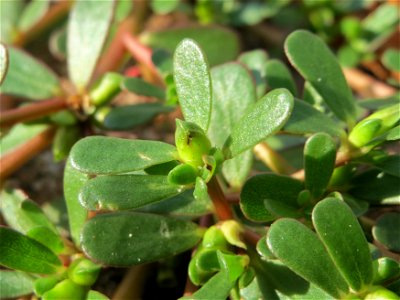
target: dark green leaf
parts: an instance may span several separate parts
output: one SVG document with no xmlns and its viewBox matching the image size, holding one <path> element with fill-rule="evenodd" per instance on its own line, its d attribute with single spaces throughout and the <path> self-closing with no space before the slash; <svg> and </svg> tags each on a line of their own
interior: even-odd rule
<svg viewBox="0 0 400 300">
<path fill-rule="evenodd" d="M 387 68 L 390 70 L 399 72 L 400 70 L 400 51 L 392 48 L 390 48 L 384 52 L 382 59 L 382 62 L 385 66 Z"/>
<path fill-rule="evenodd" d="M 278 88 L 285 88 L 289 90 L 294 96 L 298 94 L 296 86 L 293 78 L 289 70 L 284 63 L 277 59 L 267 60 L 266 67 L 266 78 L 267 84 L 270 90 Z"/>
<path fill-rule="evenodd" d="M 249 179 L 244 185 L 240 195 L 240 205 L 242 210 L 246 217 L 253 221 L 264 222 L 273 220 L 280 216 L 285 216 L 287 212 L 282 211 L 286 208 L 290 210 L 291 213 L 294 213 L 298 207 L 297 200 L 297 196 L 304 188 L 303 183 L 297 180 L 284 176 L 272 174 L 263 174 L 261 175 L 257 175 Z M 271 212 L 271 204 L 275 210 Z"/>
<path fill-rule="evenodd" d="M 107 114 L 102 125 L 108 129 L 115 130 L 128 130 L 140 125 L 144 124 L 152 120 L 156 116 L 161 113 L 165 113 L 173 111 L 174 107 L 169 106 L 159 103 L 145 103 L 139 104 L 122 106 L 116 107 L 111 109 Z"/>
<path fill-rule="evenodd" d="M 101 53 L 102 48 L 107 36 L 114 12 L 114 0 L 105 0 L 101 1 L 87 0 L 79 0 L 74 3 L 69 19 L 67 39 L 68 65 L 69 76 L 78 89 L 82 89 L 87 85 L 90 80 L 97 61 Z"/>
<path fill-rule="evenodd" d="M 173 65 L 174 71 L 174 79 L 181 109 L 186 121 L 195 123 L 205 131 L 207 131 L 209 125 L 210 119 L 212 100 L 212 92 L 211 81 L 207 59 L 201 49 L 193 40 L 185 39 L 177 46 L 174 55 Z"/>
<path fill-rule="evenodd" d="M 7 75 L 0 89 L 1 93 L 24 97 L 34 100 L 38 100 L 52 97 L 58 95 L 60 92 L 59 82 L 57 76 L 43 64 L 22 50 L 12 47 L 8 47 L 9 53 L 9 65 Z"/>
<path fill-rule="evenodd" d="M 324 132 L 329 134 L 333 136 L 341 136 L 345 133 L 336 122 L 331 118 L 325 114 L 321 112 L 306 102 L 298 99 L 294 99 L 294 107 L 291 115 L 284 127 L 282 131 L 295 134 L 302 134 Z"/>
<path fill-rule="evenodd" d="M 266 66 L 268 55 L 264 50 L 258 49 L 260 50 L 254 50 L 243 53 L 239 56 L 238 61 L 244 64 L 251 72 L 256 83 L 257 97 L 258 98 L 262 97 L 265 93 L 267 88 L 266 77 Z M 213 83 L 214 86 L 214 80 Z"/>
<path fill-rule="evenodd" d="M 82 246 L 87 255 L 96 261 L 109 265 L 128 266 L 145 263 L 153 261 L 180 253 L 193 247 L 199 240 L 202 234 L 201 230 L 194 223 L 157 215 L 129 212 L 124 213 L 118 213 L 98 215 L 87 222 L 83 228 L 82 237 Z"/>
<path fill-rule="evenodd" d="M 22 31 L 27 31 L 39 21 L 44 15 L 48 9 L 50 5 L 50 1 L 48 0 L 33 0 L 27 4 L 24 9 L 18 23 L 18 29 Z"/>
<path fill-rule="evenodd" d="M 272 251 L 285 265 L 304 278 L 322 289 L 336 298 L 342 298 L 348 293 L 348 285 L 337 269 L 322 243 L 314 233 L 304 225 L 295 220 L 289 219 L 280 219 L 270 226 L 267 237 L 268 246 Z"/>
<path fill-rule="evenodd" d="M 290 61 L 303 77 L 311 83 L 338 118 L 350 124 L 354 124 L 356 117 L 356 106 L 350 89 L 347 84 L 340 66 L 335 57 L 326 44 L 317 36 L 309 32 L 303 30 L 299 30 L 289 35 L 285 42 L 285 51 Z"/>
<path fill-rule="evenodd" d="M 10 44 L 16 39 L 17 33 L 16 26 L 19 18 L 24 6 L 24 1 L 20 0 L 15 0 L 13 1 L 0 1 L 0 17 L 1 21 L 0 32 L 0 36 L 1 42 Z"/>
<path fill-rule="evenodd" d="M 55 161 L 59 161 L 65 159 L 68 155 L 72 147 L 75 143 L 80 138 L 81 134 L 81 129 L 77 126 L 61 126 L 57 128 L 56 134 L 53 141 L 52 150 Z"/>
<path fill-rule="evenodd" d="M 154 32 L 150 32 L 143 34 L 140 38 L 142 42 L 154 48 L 162 48 L 172 53 L 176 47 L 184 38 L 188 38 L 192 39 L 198 43 L 206 55 L 211 66 L 234 60 L 239 53 L 240 46 L 238 38 L 235 33 L 226 28 L 218 26 L 186 26 L 181 28 L 177 28 Z"/>
<path fill-rule="evenodd" d="M 157 98 L 161 100 L 165 100 L 165 93 L 163 89 L 155 85 L 149 83 L 139 78 L 130 77 L 124 79 L 122 84 L 122 88 L 127 90 L 135 94 L 140 95 Z"/>
<path fill-rule="evenodd" d="M 293 96 L 285 89 L 275 89 L 267 94 L 245 112 L 243 117 L 235 125 L 230 136 L 225 145 L 228 149 L 227 157 L 229 158 L 234 157 L 251 148 L 272 134 L 276 133 L 285 123 L 289 119 L 293 106 Z"/>
<path fill-rule="evenodd" d="M 400 252 L 400 241 L 398 237 L 400 226 L 400 213 L 395 212 L 385 214 L 379 218 L 376 224 L 373 228 L 372 231 L 374 238 L 390 250 Z"/>
<path fill-rule="evenodd" d="M 2 84 L 4 79 L 6 75 L 8 70 L 9 60 L 8 50 L 7 50 L 6 46 L 1 43 L 0 44 L 0 84 Z"/>
<path fill-rule="evenodd" d="M 332 138 L 328 135 L 324 133 L 317 133 L 308 139 L 305 145 L 304 150 L 305 181 L 306 188 L 310 191 L 314 198 L 319 198 L 324 192 L 330 180 L 335 166 L 336 152 L 336 146 Z"/>
<path fill-rule="evenodd" d="M 361 291 L 372 282 L 373 276 L 372 261 L 367 241 L 360 225 L 349 207 L 341 200 L 334 198 L 327 198 L 318 203 L 315 207 L 312 214 L 312 218 L 314 226 L 319 236 L 339 271 L 354 291 Z"/>
<path fill-rule="evenodd" d="M 375 165 L 384 172 L 391 175 L 398 177 L 400 177 L 400 155 L 390 155 Z"/>
<path fill-rule="evenodd" d="M 64 176 L 64 180 L 63 184 L 65 201 L 67 206 L 69 225 L 72 238 L 75 244 L 79 246 L 80 238 L 80 233 L 84 223 L 87 217 L 87 211 L 80 205 L 79 200 L 79 194 L 81 189 L 84 185 L 87 180 L 89 180 L 89 176 L 80 172 L 71 166 L 70 158 L 68 160 L 65 167 Z"/>
<path fill-rule="evenodd" d="M 167 176 L 151 175 L 120 175 L 118 176 L 99 176 L 87 182 L 83 187 L 79 196 L 80 203 L 89 210 L 118 210 L 133 209 L 137 208 L 172 197 L 182 192 L 183 186 L 173 185 L 168 182 Z"/>
<path fill-rule="evenodd" d="M 55 254 L 46 247 L 32 239 L 23 235 L 18 232 L 6 227 L 0 227 L 0 235 L 1 239 L 0 248 L 0 265 L 13 269 L 27 272 L 43 274 L 51 274 L 56 272 L 61 266 L 61 262 Z"/>
<path fill-rule="evenodd" d="M 33 293 L 33 284 L 34 278 L 25 273 L 14 271 L 10 271 L 0 270 L 0 285 L 1 297 L 2 299 L 9 298 L 15 298 L 26 295 Z"/>
<path fill-rule="evenodd" d="M 211 121 L 208 133 L 209 138 L 214 145 L 221 148 L 230 134 L 235 125 L 241 118 L 243 114 L 251 105 L 255 103 L 257 98 L 254 84 L 250 74 L 244 67 L 237 63 L 228 63 L 212 69 L 211 73 L 213 93 Z M 241 155 L 225 162 L 222 170 L 225 177 L 231 186 L 237 188 L 241 186 L 249 173 L 252 163 L 252 154 L 250 150 Z"/>
<path fill-rule="evenodd" d="M 180 2 L 180 0 L 167 0 L 169 1 L 161 0 L 151 0 L 151 7 L 154 12 L 158 14 L 167 14 L 175 10 L 178 6 Z"/>
<path fill-rule="evenodd" d="M 130 172 L 138 170 L 142 170 L 151 166 L 174 160 L 177 158 L 176 148 L 174 146 L 161 142 L 156 141 L 134 140 L 97 136 L 93 136 L 82 139 L 77 143 L 73 147 L 70 155 L 71 165 L 75 168 L 84 173 L 93 174 L 114 174 Z"/>
</svg>

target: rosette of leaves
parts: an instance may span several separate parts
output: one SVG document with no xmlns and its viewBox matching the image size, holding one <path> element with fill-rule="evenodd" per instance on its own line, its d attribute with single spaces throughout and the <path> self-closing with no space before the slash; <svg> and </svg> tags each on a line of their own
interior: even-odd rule
<svg viewBox="0 0 400 300">
<path fill-rule="evenodd" d="M 34 293 L 38 297 L 45 299 L 109 299 L 104 295 L 89 288 L 95 283 L 101 267 L 84 257 L 60 232 L 58 227 L 52 222 L 39 205 L 29 199 L 19 190 L 10 190 L 6 189 L 1 192 L 1 215 L 10 227 L 0 226 L 1 250 L 0 266 L 7 268 L 0 271 L 0 286 L 2 298 L 15 298 Z M 64 212 L 57 211 L 58 215 Z"/>
</svg>

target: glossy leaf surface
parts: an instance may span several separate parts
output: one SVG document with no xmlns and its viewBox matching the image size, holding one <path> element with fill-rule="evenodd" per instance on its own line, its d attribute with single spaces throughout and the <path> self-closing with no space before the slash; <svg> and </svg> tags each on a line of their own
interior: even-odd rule
<svg viewBox="0 0 400 300">
<path fill-rule="evenodd" d="M 293 106 L 293 97 L 287 89 L 275 89 L 267 94 L 246 111 L 241 119 L 235 125 L 230 136 L 225 145 L 228 158 L 234 157 L 251 148 L 272 134 L 278 131 L 285 123 L 289 119 Z"/>
<path fill-rule="evenodd" d="M 33 293 L 33 284 L 34 278 L 24 273 L 16 271 L 12 271 L 0 270 L 0 289 L 2 298 L 15 298 L 29 294 Z"/>
<path fill-rule="evenodd" d="M 0 83 L 1 85 L 7 73 L 9 62 L 8 51 L 5 45 L 4 45 L 0 43 Z"/>
<path fill-rule="evenodd" d="M 336 146 L 333 140 L 329 135 L 322 133 L 317 133 L 308 139 L 305 145 L 304 150 L 305 180 L 305 186 L 310 191 L 314 198 L 317 198 L 321 196 L 325 190 L 330 180 L 334 169 L 336 156 Z"/>
<path fill-rule="evenodd" d="M 201 236 L 201 231 L 195 223 L 157 215 L 129 212 L 124 213 L 118 213 L 98 215 L 87 222 L 83 228 L 82 239 L 82 245 L 85 252 L 94 260 L 108 265 L 127 266 L 146 263 L 177 254 L 193 247 L 199 240 Z M 118 231 L 118 235 L 114 234 Z"/>
<path fill-rule="evenodd" d="M 174 79 L 181 109 L 186 121 L 195 123 L 205 131 L 207 131 L 209 125 L 210 119 L 212 100 L 212 92 L 211 81 L 207 59 L 202 51 L 194 41 L 189 39 L 184 39 L 177 47 L 174 54 L 173 68 L 174 70 Z"/>
<path fill-rule="evenodd" d="M 304 278 L 322 289 L 336 298 L 342 298 L 348 291 L 348 285 L 337 269 L 322 243 L 314 233 L 304 225 L 295 220 L 289 219 L 281 219 L 272 224 L 268 232 L 267 239 L 268 246 L 272 251 L 285 265 Z"/>
<path fill-rule="evenodd" d="M 254 50 L 242 53 L 239 57 L 238 61 L 245 65 L 251 72 L 256 83 L 257 97 L 258 98 L 262 97 L 265 94 L 267 86 L 266 79 L 266 65 L 268 58 L 268 54 L 264 50 L 258 49 L 259 50 Z"/>
<path fill-rule="evenodd" d="M 122 88 L 127 90 L 135 94 L 140 95 L 151 97 L 154 97 L 158 99 L 163 100 L 165 99 L 165 94 L 164 90 L 157 86 L 149 83 L 139 78 L 129 77 L 131 78 L 126 78 L 124 79 L 122 84 Z"/>
<path fill-rule="evenodd" d="M 173 185 L 168 182 L 167 176 L 149 175 L 121 175 L 119 176 L 99 176 L 87 182 L 82 189 L 79 198 L 81 204 L 89 210 L 115 210 L 134 209 L 174 196 L 182 191 L 182 187 L 177 185 Z"/>
<path fill-rule="evenodd" d="M 400 242 L 398 236 L 400 225 L 400 214 L 395 212 L 385 214 L 379 218 L 376 224 L 373 228 L 372 232 L 375 239 L 377 240 L 387 248 L 393 251 L 400 252 Z"/>
<path fill-rule="evenodd" d="M 161 142 L 156 141 L 134 140 L 97 136 L 93 136 L 82 139 L 77 143 L 73 147 L 70 155 L 71 165 L 75 168 L 84 173 L 91 174 L 113 174 L 124 173 L 144 169 L 149 167 L 155 165 L 174 160 L 176 157 L 176 149 L 171 145 Z"/>
<path fill-rule="evenodd" d="M 114 0 L 95 1 L 91 0 L 77 0 L 74 4 L 69 18 L 67 40 L 67 52 L 68 72 L 71 79 L 78 89 L 82 89 L 88 84 L 103 46 L 105 42 L 110 25 L 113 17 L 114 8 Z"/>
<path fill-rule="evenodd" d="M 162 48 L 172 53 L 176 47 L 183 39 L 188 38 L 192 39 L 198 43 L 206 55 L 211 66 L 234 60 L 239 53 L 240 48 L 238 39 L 235 33 L 223 27 L 217 26 L 187 26 L 183 28 L 177 28 L 145 33 L 140 38 L 142 42 L 154 48 Z"/>
<path fill-rule="evenodd" d="M 354 124 L 356 116 L 356 106 L 352 96 L 351 91 L 347 84 L 340 66 L 335 57 L 326 44 L 317 36 L 307 31 L 302 30 L 298 30 L 289 35 L 285 42 L 285 51 L 291 63 L 304 78 L 312 84 L 312 85 L 322 97 L 326 103 L 339 119 L 351 124 Z"/>
<path fill-rule="evenodd" d="M 297 202 L 297 196 L 304 188 L 302 182 L 289 177 L 272 174 L 263 174 L 251 177 L 244 185 L 240 195 L 240 206 L 245 216 L 254 221 L 263 222 L 274 220 L 279 216 L 284 216 L 289 212 L 294 213 L 298 207 Z"/>
<path fill-rule="evenodd" d="M 38 100 L 53 97 L 60 93 L 59 81 L 55 74 L 43 64 L 23 51 L 13 47 L 8 47 L 9 55 L 9 64 L 7 76 L 2 84 L 0 89 L 1 93 L 23 97 L 34 100 Z"/>
<path fill-rule="evenodd" d="M 287 88 L 295 97 L 297 94 L 297 89 L 293 77 L 290 72 L 287 66 L 281 61 L 277 59 L 271 59 L 266 62 L 266 79 L 269 89 L 282 88 Z"/>
<path fill-rule="evenodd" d="M 0 234 L 1 240 L 0 249 L 1 255 L 0 260 L 0 264 L 9 268 L 22 271 L 43 274 L 51 274 L 56 272 L 61 265 L 61 263 L 57 256 L 46 247 L 32 239 L 23 235 L 18 232 L 6 227 L 0 227 Z"/>
<path fill-rule="evenodd" d="M 367 242 L 363 231 L 356 218 L 349 207 L 341 200 L 334 198 L 328 198 L 318 203 L 315 207 L 312 214 L 312 218 L 314 226 L 320 238 L 324 244 L 332 259 L 342 275 L 354 291 L 361 291 L 372 282 L 373 276 L 372 261 Z"/>
<path fill-rule="evenodd" d="M 211 121 L 210 126 L 208 131 L 208 135 L 213 145 L 222 148 L 227 138 L 228 138 L 237 122 L 240 120 L 246 110 L 255 103 L 257 98 L 254 84 L 250 74 L 243 66 L 237 63 L 228 63 L 212 69 L 211 73 L 213 93 Z M 235 187 L 240 187 L 247 176 L 250 170 L 252 163 L 252 151 L 248 151 L 230 160 L 224 162 L 222 170 L 225 177 L 230 184 Z"/>
</svg>

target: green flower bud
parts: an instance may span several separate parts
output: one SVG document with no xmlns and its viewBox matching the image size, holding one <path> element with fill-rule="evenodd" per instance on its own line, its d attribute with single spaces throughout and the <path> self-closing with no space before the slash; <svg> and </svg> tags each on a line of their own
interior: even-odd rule
<svg viewBox="0 0 400 300">
<path fill-rule="evenodd" d="M 115 73 L 107 73 L 98 81 L 94 85 L 89 93 L 90 100 L 91 104 L 96 106 L 100 106 L 105 104 L 112 100 L 113 97 L 121 91 L 120 85 L 122 81 L 123 77 L 119 74 Z"/>
<path fill-rule="evenodd" d="M 101 127 L 101 128 L 104 127 L 104 122 L 108 114 L 111 110 L 111 107 L 107 106 L 105 106 L 97 109 L 93 115 L 93 119 L 96 126 Z"/>
<path fill-rule="evenodd" d="M 366 300 L 386 300 L 390 299 L 392 300 L 396 300 L 400 299 L 400 298 L 398 295 L 391 291 L 382 287 L 378 287 L 376 290 L 366 295 L 367 296 L 363 299 Z"/>
<path fill-rule="evenodd" d="M 356 125 L 350 133 L 349 136 L 349 141 L 355 146 L 359 148 L 364 146 L 370 142 L 378 133 L 380 130 L 382 125 L 382 121 L 378 119 L 364 119 Z"/>
<path fill-rule="evenodd" d="M 53 288 L 45 293 L 44 294 L 42 298 L 44 300 L 54 300 L 65 299 L 84 300 L 86 297 L 87 292 L 87 288 L 79 285 L 75 283 L 71 280 L 69 279 L 65 279 L 59 283 Z"/>
<path fill-rule="evenodd" d="M 386 257 L 383 257 L 373 261 L 374 275 L 374 283 L 379 283 L 391 278 L 400 274 L 400 265 L 394 260 L 390 258 Z"/>
<path fill-rule="evenodd" d="M 68 271 L 68 277 L 75 283 L 84 286 L 91 286 L 96 281 L 101 268 L 100 266 L 85 258 L 78 258 L 69 266 Z"/>
<path fill-rule="evenodd" d="M 200 127 L 193 123 L 187 122 L 177 119 L 176 124 L 175 141 L 176 145 L 181 161 L 190 165 L 196 168 L 200 167 L 204 165 L 203 159 L 203 155 L 208 155 L 211 149 L 211 144 L 204 132 Z"/>
<path fill-rule="evenodd" d="M 168 179 L 169 183 L 173 184 L 182 185 L 186 185 L 195 183 L 198 171 L 192 166 L 188 164 L 180 164 L 170 171 L 168 175 Z"/>
<path fill-rule="evenodd" d="M 203 237 L 202 246 L 205 248 L 210 248 L 223 250 L 227 251 L 229 246 L 224 234 L 221 229 L 214 225 L 208 228 Z"/>
</svg>

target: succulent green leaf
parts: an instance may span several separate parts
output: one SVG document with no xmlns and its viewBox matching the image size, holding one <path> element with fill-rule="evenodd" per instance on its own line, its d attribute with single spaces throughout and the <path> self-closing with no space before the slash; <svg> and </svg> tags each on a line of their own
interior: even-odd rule
<svg viewBox="0 0 400 300">
<path fill-rule="evenodd" d="M 23 235 L 18 232 L 6 227 L 0 227 L 0 235 L 1 239 L 0 250 L 1 254 L 0 261 L 0 265 L 13 269 L 27 272 L 43 274 L 51 274 L 56 272 L 61 266 L 61 262 L 55 254 L 46 247 L 32 239 Z"/>
<path fill-rule="evenodd" d="M 304 150 L 305 181 L 306 188 L 310 191 L 314 198 L 320 197 L 324 192 L 330 180 L 335 166 L 336 152 L 336 147 L 335 143 L 331 137 L 324 133 L 317 133 L 308 139 L 305 145 Z"/>
<path fill-rule="evenodd" d="M 62 277 L 60 274 L 56 274 L 48 276 L 39 278 L 34 281 L 34 291 L 35 295 L 41 297 L 46 292 L 53 288 L 57 283 L 61 281 Z"/>
<path fill-rule="evenodd" d="M 173 111 L 175 107 L 167 106 L 161 103 L 144 103 L 140 104 L 121 106 L 112 108 L 106 115 L 102 124 L 105 128 L 113 130 L 128 130 L 140 125 L 144 124 L 150 121 L 160 113 L 165 113 Z"/>
<path fill-rule="evenodd" d="M 28 99 L 37 100 L 54 97 L 60 93 L 60 87 L 58 78 L 49 68 L 22 50 L 8 46 L 9 56 L 9 64 L 6 78 L 2 84 L 0 89 L 1 93 L 28 98 Z"/>
<path fill-rule="evenodd" d="M 123 76 L 118 73 L 108 72 L 102 76 L 99 80 L 97 80 L 91 88 L 89 93 L 90 103 L 91 104 L 97 107 L 103 106 L 112 101 L 115 96 L 121 91 L 121 85 L 123 81 Z"/>
<path fill-rule="evenodd" d="M 400 51 L 392 48 L 390 48 L 384 52 L 382 59 L 382 64 L 383 62 L 384 66 L 390 70 L 399 72 L 400 70 Z"/>
<path fill-rule="evenodd" d="M 83 90 L 90 80 L 97 61 L 100 55 L 110 27 L 114 12 L 114 0 L 94 1 L 96 0 L 79 0 L 75 2 L 69 17 L 67 41 L 67 52 L 68 72 L 71 79 L 78 89 Z"/>
<path fill-rule="evenodd" d="M 226 28 L 219 26 L 187 26 L 180 28 L 176 28 L 144 33 L 140 36 L 140 40 L 144 43 L 154 48 L 162 48 L 172 53 L 180 42 L 184 39 L 187 38 L 191 39 L 198 43 L 206 55 L 211 66 L 234 60 L 239 53 L 240 47 L 237 35 L 232 31 Z"/>
<path fill-rule="evenodd" d="M 247 110 L 239 121 L 235 125 L 230 136 L 225 143 L 226 156 L 230 158 L 234 157 L 251 148 L 272 134 L 276 133 L 280 129 L 281 129 L 288 119 L 292 111 L 293 105 L 293 97 L 289 91 L 285 89 L 275 89 L 267 94 Z"/>
<path fill-rule="evenodd" d="M 170 184 L 177 185 L 185 185 L 194 184 L 198 175 L 198 170 L 197 170 L 192 166 L 188 164 L 180 164 L 177 166 L 168 173 L 168 181 Z"/>
<path fill-rule="evenodd" d="M 82 257 L 75 260 L 68 268 L 68 277 L 75 283 L 84 286 L 90 286 L 94 284 L 97 279 L 99 273 L 101 269 L 100 265 L 96 264 L 88 259 Z"/>
<path fill-rule="evenodd" d="M 186 121 L 195 123 L 205 131 L 207 131 L 209 125 L 210 119 L 212 100 L 212 89 L 208 63 L 206 58 L 200 47 L 192 40 L 188 39 L 184 39 L 177 47 L 174 54 L 173 66 L 174 72 L 174 79 L 181 109 Z"/>
<path fill-rule="evenodd" d="M 78 170 L 84 173 L 91 174 L 116 174 L 142 170 L 151 166 L 174 160 L 176 159 L 177 154 L 174 146 L 161 142 L 156 141 L 136 140 L 132 140 L 99 136 L 93 136 L 82 139 L 72 147 L 70 157 L 71 165 Z"/>
<path fill-rule="evenodd" d="M 306 102 L 298 99 L 294 99 L 294 107 L 291 115 L 289 119 L 283 128 L 284 132 L 295 134 L 306 134 L 313 133 L 324 132 L 333 136 L 341 137 L 344 133 L 344 130 L 340 128 L 336 122 L 331 118 L 327 115 L 321 112 Z"/>
<path fill-rule="evenodd" d="M 285 42 L 285 51 L 291 63 L 306 80 L 310 82 L 338 118 L 352 125 L 355 123 L 356 116 L 356 106 L 350 89 L 346 81 L 340 66 L 335 57 L 326 44 L 317 36 L 305 30 L 298 30 L 289 35 Z"/>
<path fill-rule="evenodd" d="M 372 282 L 373 276 L 372 261 L 367 241 L 363 231 L 357 219 L 348 206 L 341 200 L 334 198 L 326 198 L 317 204 L 314 209 L 312 215 L 313 224 L 319 236 L 339 271 L 354 291 L 363 291 Z"/>
<path fill-rule="evenodd" d="M 86 182 L 79 195 L 79 200 L 82 205 L 89 210 L 118 210 L 133 209 L 137 208 L 172 197 L 178 194 L 182 191 L 182 186 L 170 184 L 166 176 L 152 175 L 119 175 L 117 176 L 99 176 Z"/>
<path fill-rule="evenodd" d="M 369 33 L 370 35 L 373 34 L 377 36 L 386 34 L 389 31 L 394 30 L 395 26 L 399 21 L 400 17 L 397 12 L 395 7 L 389 3 L 385 3 L 381 5 L 364 19 L 362 23 L 362 29 Z"/>
<path fill-rule="evenodd" d="M 10 44 L 14 41 L 17 35 L 17 23 L 19 19 L 24 6 L 24 1 L 20 0 L 16 0 L 12 1 L 0 1 L 0 17 L 1 21 L 0 32 L 0 36 L 1 42 L 5 43 Z"/>
<path fill-rule="evenodd" d="M 1 85 L 7 73 L 9 62 L 9 58 L 8 51 L 5 45 L 1 43 L 0 44 L 0 83 Z"/>
<path fill-rule="evenodd" d="M 43 294 L 42 298 L 43 300 L 64 299 L 71 299 L 82 300 L 86 299 L 87 289 L 86 287 L 77 284 L 72 281 L 73 280 L 68 279 L 64 279 L 64 280 L 55 285 L 52 289 Z"/>
<path fill-rule="evenodd" d="M 290 177 L 273 174 L 264 174 L 260 175 L 257 175 L 249 179 L 244 185 L 240 195 L 240 206 L 245 216 L 251 220 L 259 222 L 264 222 L 273 220 L 280 216 L 285 216 L 289 211 L 291 215 L 298 209 L 297 198 L 298 194 L 304 189 L 303 183 Z"/>
<path fill-rule="evenodd" d="M 382 257 L 373 261 L 374 275 L 374 284 L 379 283 L 381 283 L 389 279 L 392 279 L 397 276 L 400 275 L 400 263 L 395 260 L 391 258 L 387 257 Z"/>
<path fill-rule="evenodd" d="M 262 97 L 265 93 L 267 88 L 266 77 L 266 65 L 268 58 L 268 54 L 264 50 L 258 49 L 259 50 L 254 50 L 242 53 L 239 57 L 238 61 L 245 65 L 251 72 L 256 84 L 257 98 Z M 213 84 L 214 86 L 214 79 Z"/>
<path fill-rule="evenodd" d="M 163 0 L 151 0 L 151 7 L 154 12 L 158 14 L 167 14 L 173 11 L 179 6 L 180 2 L 180 0 L 171 0 L 167 1 Z"/>
<path fill-rule="evenodd" d="M 269 247 L 276 256 L 287 266 L 302 277 L 319 287 L 336 298 L 341 298 L 348 293 L 348 285 L 337 269 L 322 243 L 314 233 L 303 224 L 293 219 L 280 219 L 270 226 L 267 236 L 267 242 Z"/>
<path fill-rule="evenodd" d="M 287 88 L 295 97 L 298 93 L 293 77 L 288 68 L 283 62 L 277 59 L 272 59 L 267 61 L 266 66 L 266 79 L 268 87 L 270 90 L 278 88 Z"/>
<path fill-rule="evenodd" d="M 105 295 L 99 292 L 94 290 L 90 290 L 87 295 L 86 300 L 109 300 L 109 298 Z"/>
<path fill-rule="evenodd" d="M 397 126 L 388 131 L 386 136 L 386 140 L 392 141 L 393 140 L 399 140 L 400 138 L 400 125 Z"/>
<path fill-rule="evenodd" d="M 145 263 L 153 261 L 180 253 L 193 247 L 200 239 L 202 232 L 198 226 L 194 223 L 164 216 L 131 212 L 98 215 L 87 222 L 83 229 L 81 242 L 84 250 L 89 257 L 98 262 L 109 265 L 124 266 L 128 266 Z M 118 231 L 118 235 L 114 234 Z"/>
<path fill-rule="evenodd" d="M 128 77 L 130 78 L 125 78 L 122 83 L 122 88 L 131 92 L 135 94 L 150 97 L 154 97 L 160 100 L 164 100 L 165 98 L 165 91 L 161 88 L 155 85 L 149 83 L 140 78 Z"/>
<path fill-rule="evenodd" d="M 80 233 L 84 223 L 87 217 L 87 212 L 85 208 L 83 208 L 79 202 L 79 194 L 81 189 L 84 185 L 89 179 L 88 175 L 80 172 L 76 169 L 72 167 L 70 160 L 68 158 L 66 165 L 64 173 L 64 182 L 63 182 L 65 202 L 67 207 L 70 232 L 75 245 L 79 246 L 80 238 Z"/>
<path fill-rule="evenodd" d="M 57 129 L 56 134 L 53 141 L 52 150 L 55 161 L 59 161 L 65 159 L 68 155 L 72 147 L 79 139 L 81 135 L 81 129 L 77 126 L 59 126 Z"/>
<path fill-rule="evenodd" d="M 0 270 L 0 285 L 1 297 L 5 299 L 6 298 L 15 298 L 26 295 L 31 294 L 33 290 L 33 286 L 34 278 L 25 273 L 16 271 L 12 271 Z"/>
<path fill-rule="evenodd" d="M 48 0 L 33 0 L 26 5 L 19 20 L 18 25 L 18 29 L 22 31 L 26 31 L 28 30 L 38 22 L 44 15 L 47 11 L 50 5 L 50 1 Z"/>
<path fill-rule="evenodd" d="M 60 235 L 48 227 L 44 226 L 38 226 L 29 230 L 26 234 L 29 237 L 35 240 L 48 248 L 53 252 L 57 254 L 58 254 L 62 253 L 65 247 L 64 248 L 64 243 Z"/>
<path fill-rule="evenodd" d="M 385 214 L 379 218 L 376 224 L 373 228 L 372 231 L 374 238 L 390 250 L 400 252 L 400 242 L 398 236 L 400 225 L 400 213 L 395 212 Z"/>
<path fill-rule="evenodd" d="M 382 170 L 384 172 L 391 175 L 398 177 L 400 177 L 400 155 L 390 155 L 385 158 L 381 161 L 376 164 L 375 166 Z"/>
</svg>

